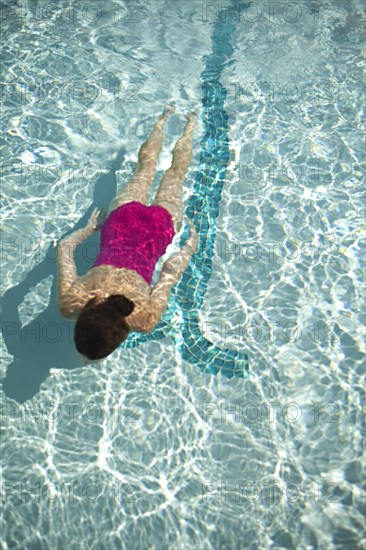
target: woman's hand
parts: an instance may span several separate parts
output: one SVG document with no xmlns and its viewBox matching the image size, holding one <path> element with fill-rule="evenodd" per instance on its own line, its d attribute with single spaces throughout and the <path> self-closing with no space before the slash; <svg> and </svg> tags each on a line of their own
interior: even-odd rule
<svg viewBox="0 0 366 550">
<path fill-rule="evenodd" d="M 185 215 L 185 219 L 190 227 L 190 232 L 186 241 L 180 250 L 173 253 L 164 263 L 161 272 L 160 279 L 155 288 L 160 289 L 154 292 L 165 292 L 163 289 L 168 285 L 169 290 L 173 284 L 178 281 L 181 275 L 187 267 L 190 261 L 191 256 L 195 253 L 198 243 L 198 238 L 197 233 L 192 221 Z M 163 282 L 168 275 L 168 283 L 164 283 Z"/>
<path fill-rule="evenodd" d="M 91 214 L 88 222 L 86 227 L 94 232 L 100 229 L 101 225 L 102 225 L 106 218 L 106 213 L 104 209 L 102 209 L 98 210 L 96 207 Z"/>
<path fill-rule="evenodd" d="M 192 253 L 194 253 L 197 247 L 198 243 L 198 236 L 194 225 L 191 219 L 189 219 L 186 215 L 185 218 L 188 223 L 190 227 L 190 231 L 189 236 L 184 246 L 186 246 L 192 249 Z"/>
</svg>

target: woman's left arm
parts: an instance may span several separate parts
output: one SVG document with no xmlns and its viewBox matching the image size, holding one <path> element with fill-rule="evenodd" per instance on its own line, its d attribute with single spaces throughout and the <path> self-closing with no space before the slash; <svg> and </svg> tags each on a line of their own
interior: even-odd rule
<svg viewBox="0 0 366 550">
<path fill-rule="evenodd" d="M 192 221 L 187 218 L 190 228 L 190 233 L 188 238 L 183 247 L 164 262 L 160 275 L 159 280 L 151 291 L 150 297 L 149 310 L 146 315 L 146 319 L 143 332 L 149 332 L 158 323 L 164 312 L 168 302 L 171 289 L 176 284 L 187 267 L 190 261 L 191 256 L 195 253 L 198 245 L 198 237 Z"/>
<path fill-rule="evenodd" d="M 72 317 L 74 313 L 72 306 L 74 302 L 71 295 L 71 288 L 77 281 L 78 276 L 74 259 L 74 254 L 76 247 L 80 244 L 94 232 L 98 229 L 98 219 L 99 211 L 94 208 L 86 227 L 76 231 L 59 242 L 57 253 L 58 279 L 58 303 L 62 315 L 66 317 Z"/>
</svg>

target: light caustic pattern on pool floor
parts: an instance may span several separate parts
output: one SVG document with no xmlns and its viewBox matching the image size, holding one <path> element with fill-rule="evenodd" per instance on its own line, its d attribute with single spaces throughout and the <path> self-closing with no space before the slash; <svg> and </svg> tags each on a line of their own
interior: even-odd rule
<svg viewBox="0 0 366 550">
<path fill-rule="evenodd" d="M 136 163 L 137 151 L 164 105 L 174 100 L 178 109 L 168 122 L 157 177 L 170 165 L 170 150 L 181 132 L 184 112 L 199 108 L 192 163 L 183 194 L 186 206 L 200 233 L 202 253 L 172 294 L 167 320 L 154 337 L 134 347 L 118 350 L 110 360 L 81 369 L 54 368 L 37 394 L 21 406 L 3 394 L 3 447 L 1 541 L 2 548 L 310 548 L 362 549 L 364 491 L 362 485 L 364 319 L 359 310 L 362 294 L 362 248 L 364 241 L 361 190 L 362 34 L 363 6 L 357 2 L 331 4 L 303 3 L 300 12 L 269 13 L 255 5 L 234 15 L 198 2 L 172 4 L 160 1 L 144 7 L 133 18 L 127 4 L 111 2 L 118 10 L 95 19 L 92 12 L 66 19 L 60 3 L 50 5 L 41 19 L 30 5 L 26 21 L 4 19 L 6 96 L 3 104 L 4 156 L 23 163 L 24 173 L 7 163 L 2 190 L 4 201 L 4 234 L 13 245 L 4 257 L 2 289 L 16 287 L 32 271 L 33 282 L 18 309 L 24 326 L 47 308 L 54 279 L 51 261 L 47 277 L 36 282 L 37 266 L 50 242 L 65 235 L 91 206 L 96 179 L 90 161 L 107 170 L 118 152 L 125 151 L 118 175 L 120 186 Z M 207 375 L 184 354 L 184 338 L 199 342 L 200 334 L 223 350 L 250 356 L 250 379 Z M 38 83 L 53 83 L 54 96 L 40 99 L 36 93 Z M 75 82 L 99 89 L 87 103 Z M 200 308 L 190 326 L 187 298 Z M 173 313 L 177 318 L 176 340 L 168 325 Z M 46 178 L 36 176 L 42 163 L 50 167 Z M 11 359 L 4 342 L 3 373 Z M 189 277 L 199 285 L 186 293 Z M 28 333 L 22 347 L 36 337 Z M 34 354 L 43 344 L 35 341 Z M 35 368 L 30 346 L 29 363 Z M 75 94 L 67 94 L 74 82 Z"/>
</svg>

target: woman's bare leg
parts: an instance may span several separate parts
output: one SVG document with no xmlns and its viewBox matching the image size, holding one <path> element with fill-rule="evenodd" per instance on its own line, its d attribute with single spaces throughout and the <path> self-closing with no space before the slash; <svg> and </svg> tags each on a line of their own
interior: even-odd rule
<svg viewBox="0 0 366 550">
<path fill-rule="evenodd" d="M 148 139 L 143 143 L 139 151 L 137 168 L 131 179 L 126 186 L 111 202 L 108 210 L 108 214 L 123 204 L 133 201 L 137 201 L 143 204 L 147 205 L 150 188 L 156 173 L 156 168 L 157 160 L 162 148 L 163 140 L 163 131 L 164 125 L 170 114 L 174 113 L 175 107 L 172 105 L 168 105 L 160 116 L 154 127 L 152 132 Z"/>
<path fill-rule="evenodd" d="M 182 191 L 185 178 L 192 156 L 192 136 L 197 115 L 193 112 L 186 115 L 188 120 L 183 133 L 177 142 L 173 150 L 173 154 L 172 165 L 166 172 L 161 182 L 152 204 L 164 207 L 172 216 L 176 233 L 180 230 L 182 223 L 183 216 L 182 209 Z"/>
</svg>

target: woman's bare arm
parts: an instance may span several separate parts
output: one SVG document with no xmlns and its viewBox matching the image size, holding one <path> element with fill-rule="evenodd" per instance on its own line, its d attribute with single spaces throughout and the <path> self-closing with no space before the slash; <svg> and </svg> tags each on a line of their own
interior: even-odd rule
<svg viewBox="0 0 366 550">
<path fill-rule="evenodd" d="M 97 218 L 99 213 L 96 208 L 92 213 L 90 218 L 86 227 L 76 231 L 59 242 L 57 253 L 58 279 L 58 303 L 62 315 L 66 317 L 72 317 L 74 313 L 73 308 L 75 302 L 71 293 L 71 288 L 77 281 L 78 277 L 74 258 L 74 254 L 76 247 L 97 230 Z"/>
<path fill-rule="evenodd" d="M 150 309 L 146 327 L 144 331 L 150 331 L 160 320 L 166 308 L 171 289 L 179 280 L 182 274 L 188 266 L 191 257 L 196 250 L 198 242 L 196 231 L 191 221 L 188 219 L 191 229 L 190 234 L 187 240 L 181 250 L 175 253 L 164 263 L 161 271 L 159 280 L 152 289 L 150 297 Z"/>
</svg>

